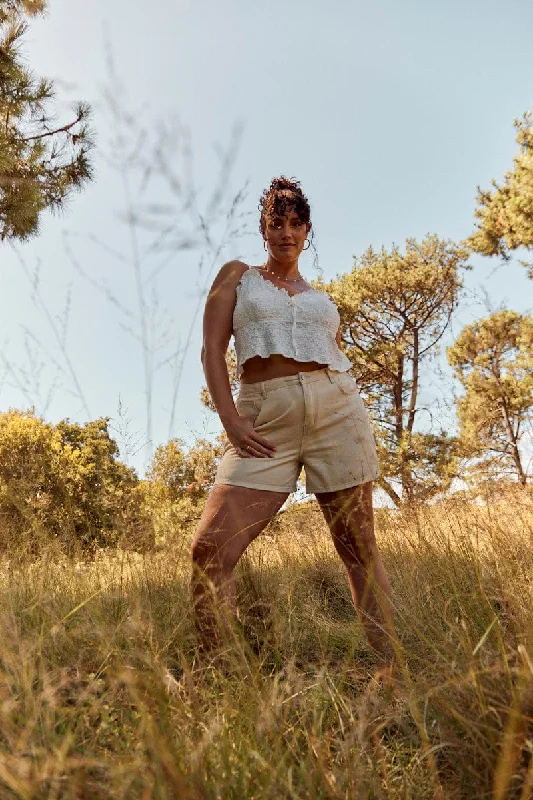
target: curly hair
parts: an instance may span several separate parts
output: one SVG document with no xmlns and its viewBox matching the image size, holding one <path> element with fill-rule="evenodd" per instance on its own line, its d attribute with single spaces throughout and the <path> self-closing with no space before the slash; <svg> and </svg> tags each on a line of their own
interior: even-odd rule
<svg viewBox="0 0 533 800">
<path fill-rule="evenodd" d="M 260 199 L 258 207 L 261 211 L 259 226 L 261 234 L 265 235 L 267 218 L 287 213 L 288 209 L 293 209 L 303 223 L 308 223 L 311 231 L 312 225 L 310 218 L 310 205 L 300 186 L 300 182 L 294 178 L 290 179 L 283 175 L 272 179 L 269 189 L 264 190 Z"/>
</svg>

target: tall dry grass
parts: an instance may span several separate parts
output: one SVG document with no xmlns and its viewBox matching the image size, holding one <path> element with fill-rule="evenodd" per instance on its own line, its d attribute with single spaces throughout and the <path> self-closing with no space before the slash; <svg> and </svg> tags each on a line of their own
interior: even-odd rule
<svg viewBox="0 0 533 800">
<path fill-rule="evenodd" d="M 195 669 L 195 637 L 188 596 L 190 532 L 169 531 L 165 548 L 147 555 L 104 551 L 91 563 L 71 563 L 50 553 L 38 562 L 1 564 L 0 800 L 39 798 L 181 798 L 273 798 L 530 798 L 533 794 L 533 584 L 533 503 L 521 494 L 487 507 L 461 502 L 429 507 L 410 514 L 383 510 L 377 513 L 379 542 L 392 584 L 407 696 L 405 704 L 392 704 L 372 678 L 375 666 L 353 610 L 345 576 L 316 507 L 295 508 L 285 514 L 248 551 L 238 569 L 242 632 L 235 632 L 229 671 Z"/>
</svg>

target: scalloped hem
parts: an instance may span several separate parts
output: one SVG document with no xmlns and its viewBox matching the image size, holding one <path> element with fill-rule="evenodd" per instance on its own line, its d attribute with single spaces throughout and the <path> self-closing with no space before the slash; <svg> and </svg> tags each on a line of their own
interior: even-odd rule
<svg viewBox="0 0 533 800">
<path fill-rule="evenodd" d="M 328 369 L 337 372 L 346 372 L 353 368 L 353 365 L 350 361 L 347 366 L 342 367 L 339 365 L 333 365 L 331 361 L 326 360 L 322 361 L 314 356 L 309 358 L 295 358 L 293 355 L 282 352 L 277 352 L 273 353 L 268 353 L 264 355 L 261 353 L 255 353 L 246 357 L 246 359 L 241 363 L 237 363 L 237 376 L 239 379 L 242 374 L 244 364 L 249 360 L 257 356 L 265 359 L 272 355 L 280 355 L 303 364 L 312 362 L 321 363 L 325 363 Z"/>
</svg>

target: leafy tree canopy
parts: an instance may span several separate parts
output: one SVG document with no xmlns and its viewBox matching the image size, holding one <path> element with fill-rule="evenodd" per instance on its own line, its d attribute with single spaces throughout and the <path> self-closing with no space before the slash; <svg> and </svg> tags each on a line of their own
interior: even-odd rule
<svg viewBox="0 0 533 800">
<path fill-rule="evenodd" d="M 520 151 L 514 159 L 514 168 L 505 173 L 503 184 L 499 186 L 492 178 L 492 190 L 477 190 L 477 206 L 475 213 L 477 231 L 465 241 L 465 245 L 484 255 L 501 255 L 507 262 L 511 257 L 510 252 L 522 246 L 533 251 L 533 112 L 527 110 L 521 119 L 514 119 L 514 125 L 518 132 L 516 138 Z M 521 264 L 528 268 L 528 276 L 533 279 L 533 262 L 521 260 Z"/>
<path fill-rule="evenodd" d="M 529 425 L 533 422 L 533 318 L 510 310 L 500 310 L 483 319 L 465 327 L 447 353 L 449 363 L 455 368 L 455 374 L 465 391 L 458 401 L 458 415 L 461 428 L 461 441 L 466 455 L 476 459 L 470 472 L 478 479 L 482 476 L 490 478 L 501 473 L 510 472 L 525 486 L 528 478 L 520 446 Z"/>
<path fill-rule="evenodd" d="M 317 280 L 315 286 L 328 291 L 340 309 L 343 349 L 354 365 L 354 373 L 377 426 L 377 440 L 383 474 L 380 484 L 395 503 L 420 501 L 446 489 L 454 475 L 453 440 L 431 415 L 434 431 L 430 432 L 417 431 L 415 423 L 419 418 L 421 409 L 419 397 L 423 374 L 420 368 L 435 354 L 457 304 L 462 282 L 461 272 L 467 267 L 468 249 L 440 240 L 434 235 L 429 235 L 420 243 L 409 237 L 403 254 L 396 245 L 389 253 L 384 247 L 378 254 L 371 246 L 359 259 L 355 257 L 353 270 L 327 283 Z"/>
<path fill-rule="evenodd" d="M 43 78 L 36 79 L 27 67 L 20 53 L 20 45 L 28 26 L 25 17 L 43 14 L 46 9 L 46 0 L 0 0 L 0 240 L 27 240 L 38 233 L 41 212 L 46 209 L 54 211 L 62 209 L 72 190 L 81 188 L 93 175 L 88 153 L 93 146 L 92 135 L 89 129 L 90 106 L 83 102 L 76 103 L 71 121 L 61 124 L 56 121 L 50 110 L 50 104 L 55 96 L 53 82 Z"/>
<path fill-rule="evenodd" d="M 203 500 L 213 483 L 219 458 L 220 458 L 223 445 L 222 437 L 215 443 L 202 439 L 197 440 L 193 446 L 188 448 L 183 440 L 175 438 L 164 444 L 159 446 L 156 450 L 147 474 L 148 479 L 164 487 L 167 497 L 173 502 L 187 499 L 196 502 Z"/>
</svg>

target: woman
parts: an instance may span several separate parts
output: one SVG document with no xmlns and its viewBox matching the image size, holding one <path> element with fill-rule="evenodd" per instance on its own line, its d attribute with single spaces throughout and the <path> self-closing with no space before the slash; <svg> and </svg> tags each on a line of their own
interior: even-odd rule
<svg viewBox="0 0 533 800">
<path fill-rule="evenodd" d="M 204 312 L 202 359 L 208 389 L 229 439 L 196 533 L 192 549 L 193 569 L 192 587 L 197 625 L 205 648 L 220 642 L 220 611 L 236 612 L 236 593 L 232 570 L 249 544 L 258 536 L 295 488 L 302 464 L 305 468 L 307 492 L 314 493 L 326 520 L 337 551 L 346 568 L 353 600 L 372 648 L 385 663 L 392 661 L 393 624 L 389 582 L 375 543 L 371 484 L 380 474 L 370 422 L 353 378 L 346 372 L 353 366 L 340 349 L 340 318 L 333 300 L 325 293 L 312 288 L 299 273 L 298 260 L 311 229 L 309 204 L 297 181 L 282 176 L 273 180 L 261 199 L 260 229 L 268 255 L 265 264 L 252 268 L 238 260 L 223 264 L 209 292 Z M 225 356 L 232 333 L 235 339 L 241 390 L 233 403 Z M 213 588 L 219 606 L 213 607 Z"/>
</svg>

